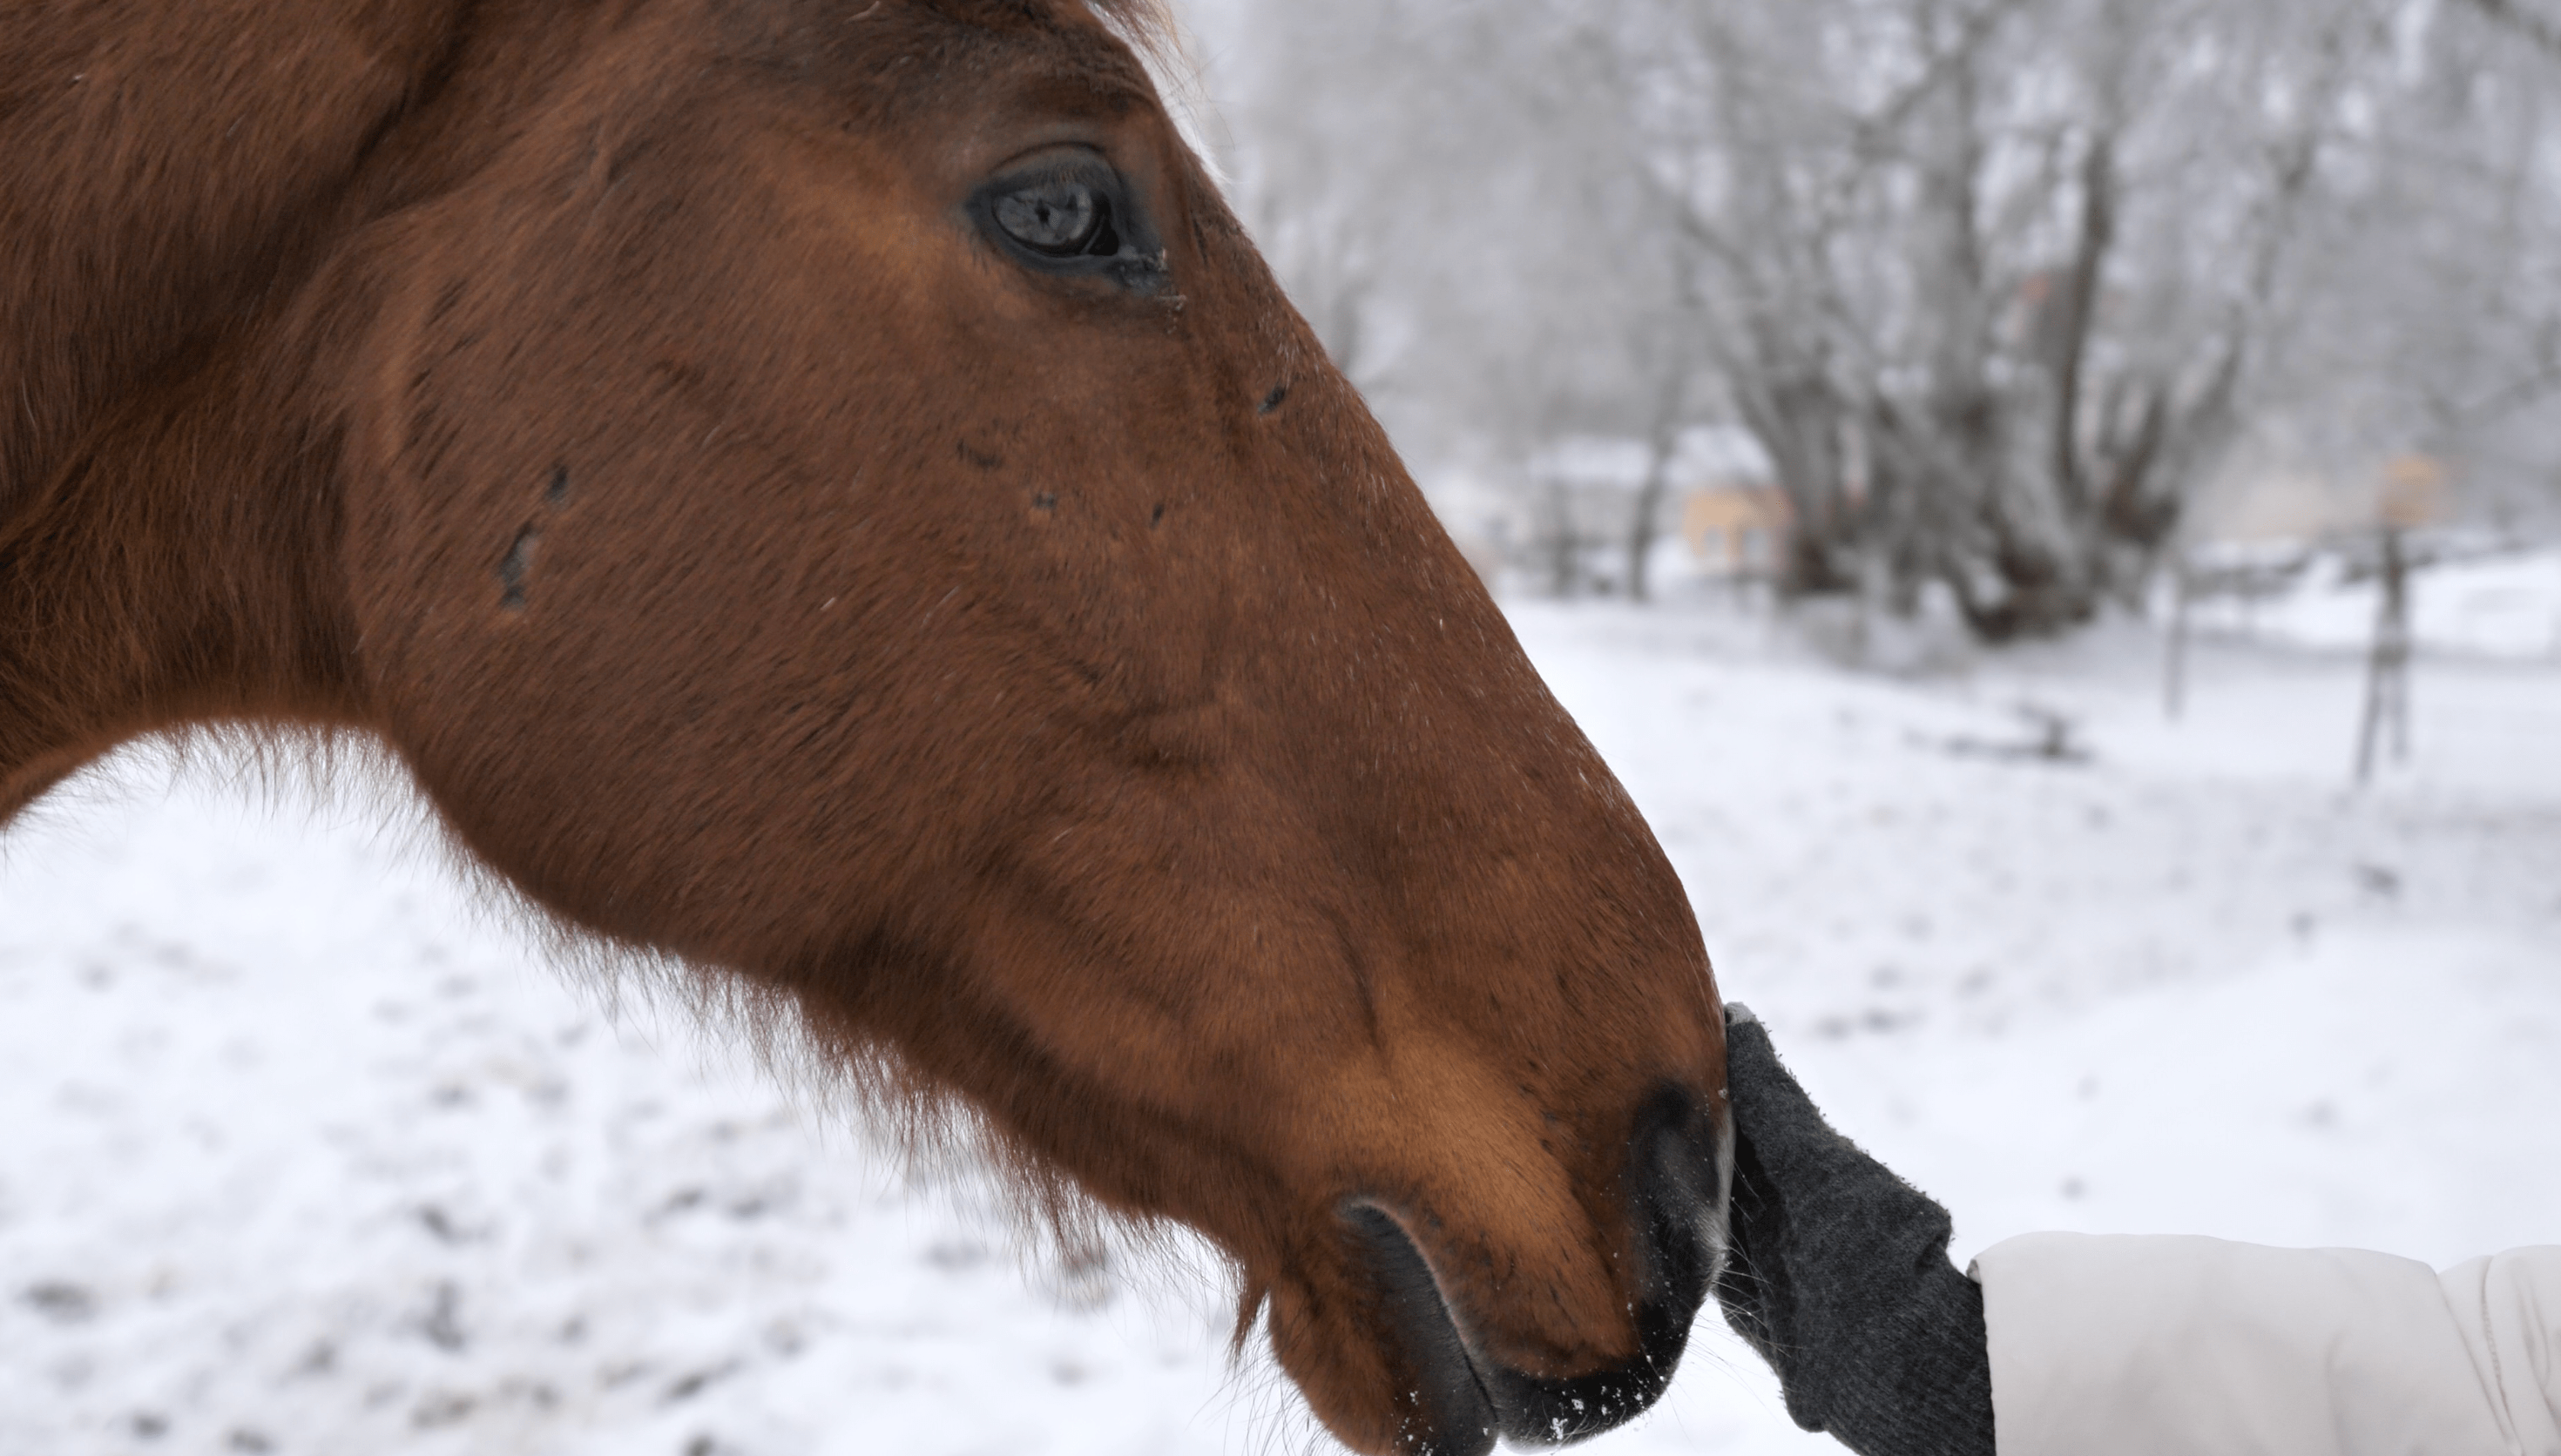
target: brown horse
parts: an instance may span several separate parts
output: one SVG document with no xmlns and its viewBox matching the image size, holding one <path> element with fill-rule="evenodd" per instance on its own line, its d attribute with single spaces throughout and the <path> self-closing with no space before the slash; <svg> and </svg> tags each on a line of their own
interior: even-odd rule
<svg viewBox="0 0 2561 1456">
<path fill-rule="evenodd" d="M 1126 37 L 1149 34 L 1143 0 L 22 0 L 0 12 L 0 821 L 121 739 L 196 724 L 372 732 L 396 750 L 465 852 L 581 934 L 676 959 L 787 1007 L 825 1053 L 966 1105 L 1025 1177 L 1062 1181 L 1122 1217 L 1188 1223 L 1232 1257 L 1282 1365 L 1340 1439 L 1365 1452 L 1471 1452 L 1604 1430 L 1659 1393 L 1721 1253 L 1721 1014 L 1690 906 L 1639 815 L 1538 679 L 1348 384 L 1327 362 L 1173 128 Z"/>
</svg>

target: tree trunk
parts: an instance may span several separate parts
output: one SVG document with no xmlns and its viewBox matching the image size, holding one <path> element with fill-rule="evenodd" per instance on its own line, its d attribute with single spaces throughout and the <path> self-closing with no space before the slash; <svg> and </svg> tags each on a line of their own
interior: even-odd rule
<svg viewBox="0 0 2561 1456">
<path fill-rule="evenodd" d="M 2164 650 L 2163 687 L 2165 717 L 2172 722 L 2178 722 L 2183 715 L 2186 686 L 2186 665 L 2190 626 L 2192 582 L 2187 562 L 2183 557 L 2174 564 L 2172 570 L 2172 603 Z"/>
<path fill-rule="evenodd" d="M 1650 555 L 1658 535 L 1657 521 L 1670 481 L 1670 468 L 1677 448 L 1679 412 L 1687 379 L 1679 370 L 1667 374 L 1649 429 L 1647 469 L 1637 492 L 1627 539 L 1627 578 L 1629 599 L 1641 603 L 1651 600 L 1648 572 Z"/>
<path fill-rule="evenodd" d="M 1550 590 L 1553 596 L 1562 599 L 1574 596 L 1580 583 L 1582 543 L 1578 533 L 1571 491 L 1561 480 L 1550 480 L 1542 486 L 1543 514 L 1547 517 L 1544 531 Z"/>
</svg>

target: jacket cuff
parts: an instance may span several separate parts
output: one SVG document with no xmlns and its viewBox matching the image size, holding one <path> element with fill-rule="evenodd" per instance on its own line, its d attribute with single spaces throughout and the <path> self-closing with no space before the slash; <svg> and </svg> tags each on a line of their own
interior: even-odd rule
<svg viewBox="0 0 2561 1456">
<path fill-rule="evenodd" d="M 2561 1348 L 2561 1248 L 2520 1250 L 2440 1275 L 2417 1261 L 2353 1250 L 2289 1250 L 2196 1237 L 2032 1233 L 1984 1249 L 1968 1271 L 1982 1287 L 1999 1456 L 2146 1456 L 2177 1450 L 2228 1456 L 2403 1456 L 2412 1451 L 2561 1456 L 2560 1388 L 2553 1384 Z"/>
</svg>

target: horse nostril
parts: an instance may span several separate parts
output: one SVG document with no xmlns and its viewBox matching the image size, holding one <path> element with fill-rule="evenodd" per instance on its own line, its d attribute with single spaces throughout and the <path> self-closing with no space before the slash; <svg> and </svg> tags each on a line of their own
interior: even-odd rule
<svg viewBox="0 0 2561 1456">
<path fill-rule="evenodd" d="M 1702 1304 L 1723 1244 L 1722 1230 L 1724 1179 L 1722 1154 L 1701 1101 L 1676 1088 L 1667 1088 L 1645 1105 L 1630 1150 L 1630 1201 L 1648 1262 L 1646 1296 L 1685 1321 Z"/>
<path fill-rule="evenodd" d="M 1359 1259 L 1374 1281 L 1402 1396 L 1410 1452 L 1483 1452 L 1499 1433 L 1521 1444 L 1545 1446 L 1574 1441 L 1618 1426 L 1648 1408 L 1667 1386 L 1715 1275 L 1723 1244 L 1724 1157 L 1704 1100 L 1668 1087 L 1642 1105 L 1631 1127 L 1623 1167 L 1632 1248 L 1641 1266 L 1632 1278 L 1637 1355 L 1620 1366 L 1564 1378 L 1517 1371 L 1467 1343 L 1425 1254 L 1398 1218 L 1378 1205 L 1355 1199 L 1340 1208 Z"/>
<path fill-rule="evenodd" d="M 1627 1146 L 1626 1184 L 1634 1243 L 1643 1267 L 1635 1284 L 1638 1355 L 1622 1366 L 1567 1378 L 1542 1378 L 1496 1365 L 1478 1365 L 1503 1434 L 1522 1443 L 1555 1444 L 1580 1439 L 1620 1425 L 1647 1408 L 1661 1395 L 1682 1356 L 1693 1320 L 1706 1297 L 1722 1244 L 1722 1158 L 1703 1101 L 1677 1088 L 1664 1088 L 1638 1110 Z"/>
<path fill-rule="evenodd" d="M 1381 1309 L 1394 1342 L 1393 1357 L 1405 1367 L 1398 1381 L 1410 1451 L 1437 1456 L 1480 1456 L 1493 1448 L 1497 1422 L 1496 1411 L 1424 1255 L 1395 1217 L 1374 1204 L 1356 1201 L 1344 1204 L 1340 1213 L 1381 1294 Z"/>
</svg>

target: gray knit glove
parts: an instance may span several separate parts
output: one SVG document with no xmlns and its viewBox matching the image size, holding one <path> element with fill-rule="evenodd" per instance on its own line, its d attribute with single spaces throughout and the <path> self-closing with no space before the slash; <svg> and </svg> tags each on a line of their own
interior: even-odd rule
<svg viewBox="0 0 2561 1456">
<path fill-rule="evenodd" d="M 1952 1228 L 1949 1213 L 1830 1128 L 1778 1058 L 1766 1030 L 1746 1009 L 1728 1007 L 1729 1093 L 1737 1134 L 1729 1262 L 1715 1289 L 1728 1323 L 1778 1370 L 1791 1415 L 1803 1430 L 1828 1432 L 1861 1456 L 1994 1456 L 1993 1412 L 1980 1291 L 1946 1256 Z"/>
</svg>

